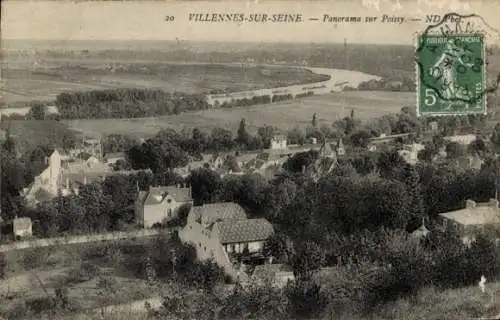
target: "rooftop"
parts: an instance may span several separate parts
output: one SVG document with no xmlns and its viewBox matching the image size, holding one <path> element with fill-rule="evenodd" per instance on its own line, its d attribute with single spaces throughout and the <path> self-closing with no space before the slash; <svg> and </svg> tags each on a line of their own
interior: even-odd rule
<svg viewBox="0 0 500 320">
<path fill-rule="evenodd" d="M 233 243 L 244 242 L 259 241 L 268 239 L 274 232 L 273 226 L 265 219 L 240 219 L 242 220 L 222 221 L 217 222 L 216 225 L 219 230 L 220 239 L 221 243 Z"/>
<path fill-rule="evenodd" d="M 456 142 L 462 144 L 469 144 L 473 141 L 477 139 L 476 135 L 472 134 L 467 134 L 469 135 L 457 135 L 444 137 L 444 139 L 450 142 Z"/>
<path fill-rule="evenodd" d="M 191 193 L 191 189 L 187 187 L 183 188 L 184 187 L 168 186 L 163 186 L 161 187 L 152 187 L 150 188 L 144 203 L 146 205 L 155 205 L 160 203 L 164 200 L 167 195 L 171 195 L 176 202 L 187 202 L 192 201 Z"/>
<path fill-rule="evenodd" d="M 29 229 L 32 225 L 32 223 L 31 218 L 27 217 L 21 217 L 19 218 L 15 218 L 13 221 L 13 228 L 17 230 L 22 230 Z"/>
<path fill-rule="evenodd" d="M 141 172 L 150 172 L 150 170 L 122 170 L 118 171 L 91 171 L 69 172 L 63 173 L 63 181 L 69 178 L 69 181 L 81 184 L 84 184 L 86 177 L 86 183 L 89 183 L 99 181 L 109 176 L 124 175 L 128 175 L 135 174 Z"/>
<path fill-rule="evenodd" d="M 239 205 L 235 203 L 231 202 L 226 202 L 224 203 L 219 203 L 205 204 L 201 206 L 196 206 L 192 207 L 192 212 L 195 216 L 195 219 L 199 221 L 203 220 L 203 222 L 209 224 L 217 221 L 224 220 L 246 219 L 246 214 L 243 208 Z"/>
<path fill-rule="evenodd" d="M 500 211 L 498 207 L 498 200 L 490 200 L 490 202 L 484 203 L 477 203 L 471 200 L 467 200 L 465 208 L 453 211 L 439 214 L 441 216 L 454 221 L 462 225 L 477 225 L 500 224 Z"/>
</svg>

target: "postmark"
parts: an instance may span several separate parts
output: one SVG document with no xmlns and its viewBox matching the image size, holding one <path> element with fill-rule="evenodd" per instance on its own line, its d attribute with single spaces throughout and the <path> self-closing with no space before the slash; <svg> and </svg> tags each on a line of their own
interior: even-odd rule
<svg viewBox="0 0 500 320">
<path fill-rule="evenodd" d="M 498 31 L 492 28 L 478 14 L 462 15 L 455 13 L 448 13 L 437 23 L 429 26 L 416 37 L 416 76 L 417 98 L 417 115 L 422 116 L 456 115 L 475 114 L 487 114 L 487 94 L 498 88 L 499 78 L 490 86 L 487 82 L 487 65 L 488 43 L 494 43 L 498 35 Z"/>
</svg>

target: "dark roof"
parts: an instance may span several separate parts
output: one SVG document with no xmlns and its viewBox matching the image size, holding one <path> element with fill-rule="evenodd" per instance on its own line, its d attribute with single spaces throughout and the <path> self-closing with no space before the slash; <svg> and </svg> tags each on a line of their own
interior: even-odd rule
<svg viewBox="0 0 500 320">
<path fill-rule="evenodd" d="M 269 238 L 274 232 L 273 226 L 265 219 L 242 219 L 240 220 L 232 220 L 220 221 L 216 223 L 217 227 L 219 230 L 220 239 L 221 243 L 226 243 L 247 242 L 265 240 Z"/>
<path fill-rule="evenodd" d="M 149 168 L 148 170 L 131 170 L 109 171 L 82 171 L 74 173 L 63 173 L 63 181 L 68 178 L 72 182 L 83 184 L 86 177 L 88 183 L 99 181 L 109 176 L 124 175 L 128 175 L 135 174 L 141 172 L 150 172 Z"/>
<path fill-rule="evenodd" d="M 43 202 L 48 201 L 56 197 L 54 195 L 48 191 L 42 188 L 39 188 L 35 193 L 34 197 L 36 202 Z"/>
<path fill-rule="evenodd" d="M 199 221 L 203 218 L 203 222 L 209 224 L 218 221 L 223 220 L 246 219 L 246 214 L 243 208 L 239 205 L 235 203 L 231 202 L 227 202 L 223 203 L 218 203 L 206 204 L 199 206 L 192 207 L 192 212 L 195 216 L 195 220 Z"/>
<path fill-rule="evenodd" d="M 144 205 L 152 205 L 161 203 L 167 195 L 171 195 L 176 202 L 188 202 L 193 200 L 191 196 L 190 188 L 178 188 L 174 186 L 168 186 L 164 187 L 151 187 L 149 191 L 146 199 Z"/>
<path fill-rule="evenodd" d="M 85 160 L 85 161 L 92 157 L 93 157 L 93 155 L 89 153 L 85 152 L 80 152 L 82 153 L 78 154 L 77 158 Z"/>
</svg>

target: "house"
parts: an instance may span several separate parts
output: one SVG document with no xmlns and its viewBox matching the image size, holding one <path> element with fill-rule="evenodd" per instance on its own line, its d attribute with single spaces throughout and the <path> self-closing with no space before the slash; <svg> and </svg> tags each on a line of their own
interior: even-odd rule
<svg viewBox="0 0 500 320">
<path fill-rule="evenodd" d="M 83 166 L 88 167 L 90 168 L 95 166 L 101 164 L 100 160 L 95 156 L 91 154 L 83 152 L 77 157 L 83 162 Z"/>
<path fill-rule="evenodd" d="M 196 249 L 197 255 L 200 260 L 208 259 L 212 259 L 224 269 L 228 275 L 234 278 L 238 278 L 238 267 L 236 267 L 234 262 L 235 255 L 245 256 L 249 258 L 260 256 L 264 243 L 274 232 L 273 226 L 265 219 L 248 219 L 244 210 L 240 205 L 231 202 L 221 203 L 205 204 L 202 206 L 196 206 L 192 207 L 187 219 L 187 224 L 179 233 L 180 238 L 185 242 L 193 244 Z"/>
<path fill-rule="evenodd" d="M 468 155 L 464 155 L 454 159 L 454 163 L 457 167 L 471 169 L 475 170 L 479 170 L 482 168 L 484 161 L 478 156 Z"/>
<path fill-rule="evenodd" d="M 20 238 L 29 237 L 33 235 L 32 226 L 32 222 L 31 218 L 27 217 L 23 217 L 19 218 L 16 217 L 13 221 L 13 232 L 14 236 L 16 239 Z"/>
<path fill-rule="evenodd" d="M 145 228 L 149 228 L 157 223 L 161 223 L 167 220 L 171 220 L 177 217 L 180 208 L 185 205 L 193 205 L 193 200 L 191 194 L 191 188 L 187 187 L 173 186 L 163 186 L 161 187 L 150 187 L 148 191 L 141 191 L 137 200 L 136 215 L 136 220 L 139 225 Z"/>
<path fill-rule="evenodd" d="M 432 122 L 429 122 L 428 127 L 429 132 L 434 133 L 434 134 L 438 132 L 439 128 L 438 122 L 434 121 L 430 121 Z"/>
<path fill-rule="evenodd" d="M 73 172 L 64 171 L 62 175 L 61 182 L 61 190 L 64 192 L 71 190 L 77 193 L 80 187 L 84 185 L 90 184 L 96 182 L 104 181 L 108 177 L 113 176 L 126 175 L 132 175 L 140 173 L 152 174 L 151 169 L 141 170 L 123 170 L 113 171 L 109 170 L 109 167 L 105 166 L 105 170 L 85 170 L 81 171 Z"/>
<path fill-rule="evenodd" d="M 402 150 L 397 151 L 399 154 L 407 163 L 412 164 L 416 164 L 418 161 L 418 154 L 420 151 L 425 149 L 425 145 L 418 143 L 412 143 L 414 144 L 405 145 Z"/>
<path fill-rule="evenodd" d="M 46 160 L 47 168 L 40 173 L 28 187 L 23 190 L 22 194 L 26 201 L 28 206 L 34 206 L 39 203 L 56 197 L 61 185 L 62 167 L 61 152 L 56 148 Z"/>
<path fill-rule="evenodd" d="M 477 139 L 476 135 L 470 134 L 466 135 L 457 135 L 444 137 L 444 141 L 445 140 L 449 142 L 454 142 L 458 143 L 462 145 L 469 145 L 469 144 Z"/>
<path fill-rule="evenodd" d="M 345 148 L 343 143 L 342 139 L 339 139 L 337 143 L 336 149 L 337 155 L 342 156 L 346 154 Z"/>
<path fill-rule="evenodd" d="M 213 158 L 213 156 L 209 154 L 202 154 L 201 157 L 196 159 L 192 158 L 186 166 L 174 168 L 174 172 L 184 178 L 188 177 L 190 174 L 192 170 L 196 170 L 202 168 L 207 168 L 211 169 L 211 161 Z"/>
<path fill-rule="evenodd" d="M 284 135 L 275 135 L 271 140 L 271 142 L 270 149 L 274 150 L 285 149 L 287 148 L 287 137 Z"/>
<path fill-rule="evenodd" d="M 284 287 L 290 282 L 295 281 L 295 277 L 292 269 L 290 266 L 283 264 L 269 264 L 268 263 L 261 265 L 257 265 L 254 270 L 251 279 L 254 284 L 262 286 L 271 286 L 280 289 Z"/>
<path fill-rule="evenodd" d="M 453 211 L 442 213 L 439 215 L 442 220 L 442 226 L 446 229 L 452 228 L 458 231 L 465 243 L 466 242 L 472 242 L 477 234 L 482 234 L 494 232 L 500 228 L 500 216 L 499 201 L 495 199 L 491 199 L 489 202 L 483 203 L 478 203 L 472 200 L 466 200 L 465 208 Z"/>
<path fill-rule="evenodd" d="M 117 163 L 119 161 L 125 161 L 126 157 L 124 152 L 117 152 L 115 153 L 107 153 L 104 157 L 104 162 L 108 165 L 113 165 Z"/>
<path fill-rule="evenodd" d="M 404 133 L 402 134 L 395 134 L 391 135 L 381 134 L 380 136 L 371 138 L 368 139 L 368 143 L 367 147 L 369 151 L 376 151 L 379 147 L 379 146 L 387 144 L 395 141 L 399 139 L 406 139 L 412 136 L 412 133 Z"/>
<path fill-rule="evenodd" d="M 411 237 L 415 239 L 419 239 L 427 237 L 430 232 L 430 231 L 425 225 L 425 220 L 426 219 L 422 218 L 422 223 L 420 227 L 412 232 L 411 235 Z"/>
</svg>

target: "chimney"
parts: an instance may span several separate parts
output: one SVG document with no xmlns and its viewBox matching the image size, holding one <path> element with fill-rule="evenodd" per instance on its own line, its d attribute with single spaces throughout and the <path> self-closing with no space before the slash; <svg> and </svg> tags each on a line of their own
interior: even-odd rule
<svg viewBox="0 0 500 320">
<path fill-rule="evenodd" d="M 475 208 L 476 206 L 476 202 L 472 200 L 468 200 L 470 199 L 466 200 L 466 208 Z"/>
<path fill-rule="evenodd" d="M 495 199 L 490 199 L 489 204 L 490 206 L 495 208 L 499 208 L 499 200 Z"/>
</svg>

